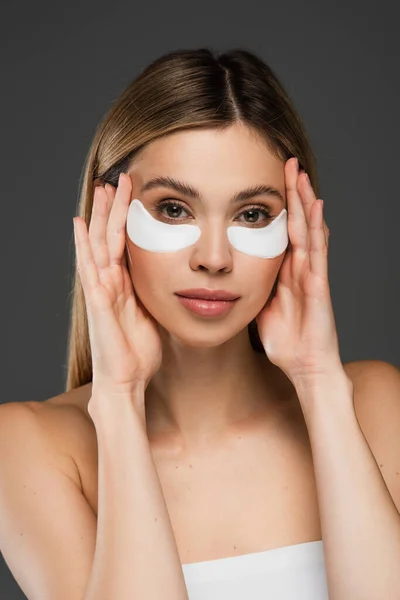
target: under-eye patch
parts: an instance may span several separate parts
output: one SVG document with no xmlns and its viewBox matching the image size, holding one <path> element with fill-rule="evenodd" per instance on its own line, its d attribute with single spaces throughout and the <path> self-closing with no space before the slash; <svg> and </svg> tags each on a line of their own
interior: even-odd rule
<svg viewBox="0 0 400 600">
<path fill-rule="evenodd" d="M 150 252 L 174 252 L 190 246 L 196 243 L 202 234 L 199 226 L 187 224 L 170 224 L 156 220 L 145 208 L 140 200 L 134 199 L 129 206 L 127 218 L 127 233 L 132 242 L 139 247 Z M 281 213 L 271 222 L 263 228 L 252 228 L 240 226 L 231 226 L 227 228 L 227 236 L 232 246 L 237 250 L 245 254 L 265 258 L 273 258 L 282 254 L 288 245 L 287 214 L 286 209 L 282 209 Z"/>
</svg>

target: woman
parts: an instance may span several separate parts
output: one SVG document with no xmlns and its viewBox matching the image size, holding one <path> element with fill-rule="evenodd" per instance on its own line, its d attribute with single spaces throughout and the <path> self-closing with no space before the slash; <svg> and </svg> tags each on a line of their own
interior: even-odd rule
<svg viewBox="0 0 400 600">
<path fill-rule="evenodd" d="M 26 596 L 77 599 L 234 599 L 319 600 L 343 598 L 389 598 L 399 584 L 400 519 L 394 500 L 399 500 L 398 488 L 386 486 L 357 421 L 353 392 L 361 365 L 341 363 L 327 276 L 328 236 L 318 192 L 315 158 L 298 115 L 274 73 L 259 57 L 240 49 L 217 56 L 207 49 L 171 52 L 147 67 L 126 89 L 99 126 L 87 159 L 78 215 L 74 220 L 77 266 L 71 318 L 67 388 L 64 394 L 46 401 L 3 407 L 0 423 L 6 440 L 23 430 L 30 456 L 14 449 L 12 473 L 25 471 L 19 487 L 3 467 L 1 477 L 5 493 L 2 505 L 2 553 Z M 397 369 L 383 363 L 385 375 L 400 388 Z M 383 524 L 377 533 L 371 522 L 378 513 Z M 31 499 L 40 488 L 40 501 Z"/>
</svg>

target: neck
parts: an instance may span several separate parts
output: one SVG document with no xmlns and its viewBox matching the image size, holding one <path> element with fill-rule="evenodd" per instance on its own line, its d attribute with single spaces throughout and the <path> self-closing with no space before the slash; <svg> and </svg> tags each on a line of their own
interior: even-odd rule
<svg viewBox="0 0 400 600">
<path fill-rule="evenodd" d="M 266 356 L 253 350 L 249 339 L 247 327 L 238 334 L 223 344 L 213 347 L 190 347 L 181 343 L 162 330 L 163 354 L 162 365 L 147 387 L 145 399 L 148 436 L 152 443 L 166 443 L 172 440 L 177 451 L 219 439 L 224 435 L 252 422 L 256 422 L 261 418 L 267 418 L 276 405 L 277 385 L 282 382 L 282 372 L 270 362 Z"/>
</svg>

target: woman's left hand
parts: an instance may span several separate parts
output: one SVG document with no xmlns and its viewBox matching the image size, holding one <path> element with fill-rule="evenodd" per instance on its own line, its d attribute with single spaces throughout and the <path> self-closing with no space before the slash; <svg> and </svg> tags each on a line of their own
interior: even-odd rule
<svg viewBox="0 0 400 600">
<path fill-rule="evenodd" d="M 287 200 L 289 244 L 278 277 L 276 293 L 256 317 L 259 335 L 269 360 L 283 371 L 296 386 L 297 382 L 310 382 L 321 376 L 328 376 L 342 367 L 340 357 L 337 333 L 331 300 L 328 278 L 328 249 L 329 229 L 325 223 L 323 214 L 322 201 L 317 199 L 305 172 L 298 173 L 297 158 L 290 158 L 285 165 L 285 183 Z"/>
</svg>

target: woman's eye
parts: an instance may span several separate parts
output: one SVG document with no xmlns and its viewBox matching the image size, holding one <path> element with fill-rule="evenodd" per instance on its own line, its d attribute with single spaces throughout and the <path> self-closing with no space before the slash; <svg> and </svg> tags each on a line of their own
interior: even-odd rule
<svg viewBox="0 0 400 600">
<path fill-rule="evenodd" d="M 261 220 L 261 221 L 257 218 L 259 214 L 260 215 L 264 215 L 269 221 L 271 218 L 271 211 L 266 207 L 262 208 L 260 207 L 256 207 L 256 208 L 244 210 L 241 214 L 243 215 L 247 213 L 250 217 L 251 221 L 244 221 L 251 224 L 255 224 L 264 223 L 265 221 L 266 220 Z"/>
<path fill-rule="evenodd" d="M 183 216 L 181 215 L 181 211 L 185 211 L 185 210 L 181 205 L 172 203 L 167 203 L 160 207 L 160 211 L 163 215 L 168 217 L 169 218 L 174 220 L 177 217 Z M 166 216 L 162 211 L 164 210 L 168 211 L 167 212 Z"/>
<path fill-rule="evenodd" d="M 162 201 L 155 206 L 155 210 L 165 218 L 170 221 L 175 221 L 185 219 L 185 217 L 181 215 L 181 211 L 187 212 L 183 205 L 176 201 Z M 256 207 L 251 207 L 241 212 L 240 216 L 248 214 L 251 220 L 240 221 L 252 225 L 256 225 L 261 224 L 265 225 L 265 221 L 270 221 L 272 217 L 271 214 L 271 210 L 265 206 L 254 206 Z M 260 220 L 258 216 L 262 215 L 266 218 Z"/>
</svg>

